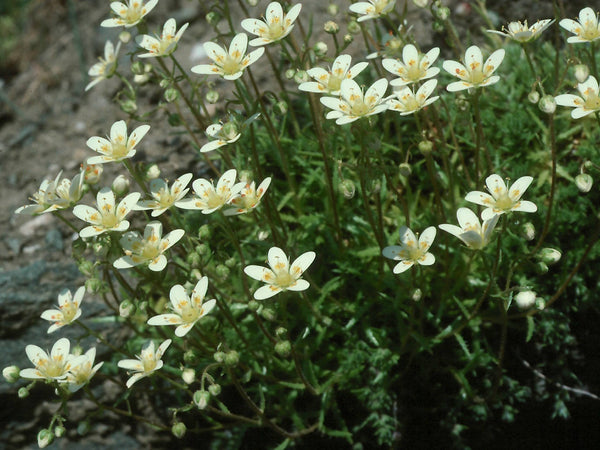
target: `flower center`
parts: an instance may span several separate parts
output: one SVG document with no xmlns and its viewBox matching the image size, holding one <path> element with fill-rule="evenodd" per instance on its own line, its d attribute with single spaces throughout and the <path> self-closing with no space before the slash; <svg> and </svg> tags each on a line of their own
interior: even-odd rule
<svg viewBox="0 0 600 450">
<path fill-rule="evenodd" d="M 159 256 L 160 252 L 159 247 L 152 242 L 146 242 L 143 246 L 140 252 L 140 256 L 146 260 L 152 260 Z"/>
<path fill-rule="evenodd" d="M 74 302 L 68 302 L 61 306 L 61 311 L 63 315 L 63 321 L 67 323 L 70 323 L 74 318 L 76 314 L 78 309 Z"/>
<path fill-rule="evenodd" d="M 128 152 L 127 146 L 123 143 L 121 142 L 117 142 L 112 144 L 112 157 L 116 159 L 121 158 L 126 156 Z"/>
<path fill-rule="evenodd" d="M 199 314 L 199 310 L 189 305 L 186 305 L 181 311 L 180 315 L 183 322 L 186 323 L 190 323 L 194 322 L 197 318 Z"/>
<path fill-rule="evenodd" d="M 366 104 L 365 103 L 363 99 L 359 97 L 360 98 L 358 98 L 352 102 L 351 109 L 351 115 L 356 116 L 363 116 L 369 113 L 370 109 L 368 105 Z"/>
<path fill-rule="evenodd" d="M 282 269 L 276 273 L 275 279 L 273 284 L 279 287 L 284 289 L 292 285 L 296 282 L 296 279 L 290 274 L 288 270 Z"/>
<path fill-rule="evenodd" d="M 596 23 L 590 22 L 586 22 L 583 26 L 583 30 L 580 36 L 583 39 L 590 41 L 600 38 L 600 32 L 598 31 L 598 27 Z"/>
<path fill-rule="evenodd" d="M 271 40 L 275 41 L 281 38 L 285 30 L 284 26 L 281 23 L 279 18 L 274 18 L 268 26 L 268 31 L 267 29 L 266 37 Z"/>
<path fill-rule="evenodd" d="M 413 64 L 409 64 L 409 66 L 406 73 L 406 78 L 407 78 L 412 81 L 417 81 L 424 77 L 427 70 L 423 70 L 423 69 L 420 64 L 415 63 Z"/>
<path fill-rule="evenodd" d="M 408 96 L 406 99 L 402 99 L 402 101 L 405 111 L 415 111 L 419 109 L 420 109 L 420 105 L 416 98 L 412 96 Z"/>
<path fill-rule="evenodd" d="M 156 193 L 157 200 L 161 207 L 168 208 L 174 204 L 175 200 L 175 196 L 171 194 L 170 190 L 162 188 Z"/>
<path fill-rule="evenodd" d="M 222 65 L 222 69 L 225 75 L 232 75 L 237 73 L 241 71 L 243 69 L 242 68 L 238 60 L 233 58 L 229 55 L 227 55 Z"/>
<path fill-rule="evenodd" d="M 327 83 L 327 87 L 328 91 L 332 92 L 335 91 L 339 91 L 341 87 L 342 78 L 332 74 L 330 74 L 329 79 Z"/>
<path fill-rule="evenodd" d="M 486 78 L 486 77 L 482 70 L 478 68 L 475 69 L 470 72 L 470 78 L 472 83 L 476 85 L 478 85 L 482 83 Z"/>
<path fill-rule="evenodd" d="M 495 206 L 496 208 L 501 210 L 504 211 L 508 211 L 513 207 L 514 203 L 512 199 L 507 195 L 509 194 L 503 194 L 503 195 L 496 199 Z"/>
<path fill-rule="evenodd" d="M 221 206 L 225 203 L 225 196 L 218 195 L 216 191 L 212 191 L 208 193 L 208 198 L 206 202 L 207 206 L 212 209 L 213 208 L 217 208 Z"/>
<path fill-rule="evenodd" d="M 142 360 L 142 362 L 144 373 L 152 372 L 155 368 L 157 364 L 157 363 L 153 356 L 152 358 L 146 358 Z"/>
<path fill-rule="evenodd" d="M 62 355 L 39 362 L 38 370 L 48 377 L 51 378 L 56 378 L 64 375 L 65 370 L 64 363 Z"/>
<path fill-rule="evenodd" d="M 103 227 L 108 229 L 113 228 L 117 225 L 119 221 L 117 217 L 114 213 L 108 213 L 104 215 L 103 214 L 101 223 Z"/>
<path fill-rule="evenodd" d="M 585 109 L 590 110 L 596 110 L 600 109 L 600 97 L 596 94 L 592 92 L 589 92 L 585 100 L 584 107 Z"/>
</svg>

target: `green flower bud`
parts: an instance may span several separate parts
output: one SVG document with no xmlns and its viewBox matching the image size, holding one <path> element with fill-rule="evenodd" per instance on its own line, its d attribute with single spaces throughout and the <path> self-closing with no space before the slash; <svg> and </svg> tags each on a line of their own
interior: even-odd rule
<svg viewBox="0 0 600 450">
<path fill-rule="evenodd" d="M 260 305 L 261 304 L 257 301 L 253 299 L 248 302 L 248 309 L 252 311 L 256 311 L 259 309 Z"/>
<path fill-rule="evenodd" d="M 339 8 L 337 4 L 331 3 L 327 6 L 328 15 L 329 14 L 333 16 L 337 15 L 339 11 Z"/>
<path fill-rule="evenodd" d="M 206 256 L 210 254 L 210 247 L 206 244 L 200 244 L 196 246 L 195 251 L 202 257 Z"/>
<path fill-rule="evenodd" d="M 535 304 L 536 300 L 536 293 L 532 291 L 528 290 L 529 291 L 522 291 L 517 294 L 514 299 L 519 309 L 529 309 Z"/>
<path fill-rule="evenodd" d="M 326 55 L 328 50 L 328 46 L 324 42 L 320 41 L 313 46 L 313 50 L 316 56 L 318 57 L 322 57 Z"/>
<path fill-rule="evenodd" d="M 226 354 L 222 351 L 218 351 L 214 353 L 213 357 L 215 361 L 219 363 L 223 363 L 225 360 L 225 358 Z"/>
<path fill-rule="evenodd" d="M 354 38 L 351 34 L 346 34 L 343 36 L 343 40 L 346 45 L 348 45 L 353 42 Z"/>
<path fill-rule="evenodd" d="M 60 438 L 64 436 L 66 432 L 66 428 L 63 426 L 60 425 L 55 427 L 54 432 L 55 437 Z"/>
<path fill-rule="evenodd" d="M 125 300 L 120 303 L 119 308 L 119 313 L 120 317 L 125 318 L 129 317 L 135 310 L 135 305 L 129 300 Z"/>
<path fill-rule="evenodd" d="M 548 114 L 552 114 L 555 112 L 556 108 L 556 103 L 554 97 L 550 95 L 547 95 L 543 96 L 538 104 L 539 109 L 543 112 Z"/>
<path fill-rule="evenodd" d="M 560 251 L 556 249 L 547 247 L 549 248 L 544 248 L 539 252 L 537 256 L 539 257 L 541 261 L 548 265 L 551 265 L 556 263 L 561 259 L 562 255 Z"/>
<path fill-rule="evenodd" d="M 175 127 L 181 125 L 181 118 L 179 114 L 174 113 L 168 115 L 168 121 L 169 125 Z"/>
<path fill-rule="evenodd" d="M 581 64 L 579 64 L 575 66 L 575 77 L 579 83 L 583 83 L 588 79 L 589 75 L 589 70 L 588 66 Z"/>
<path fill-rule="evenodd" d="M 211 229 L 209 225 L 208 224 L 204 224 L 199 228 L 198 233 L 198 238 L 201 240 L 208 240 L 211 236 Z"/>
<path fill-rule="evenodd" d="M 542 274 L 546 274 L 549 270 L 547 264 L 542 261 L 540 261 L 535 266 L 537 273 Z"/>
<path fill-rule="evenodd" d="M 351 20 L 348 24 L 347 28 L 348 32 L 352 34 L 356 34 L 360 33 L 361 29 L 360 26 L 356 20 Z"/>
<path fill-rule="evenodd" d="M 339 185 L 339 189 L 340 191 L 346 199 L 351 199 L 354 197 L 356 189 L 355 184 L 350 180 L 347 179 L 342 181 Z"/>
<path fill-rule="evenodd" d="M 94 270 L 94 263 L 90 261 L 84 259 L 80 259 L 78 262 L 78 268 L 81 273 L 86 276 L 91 276 Z"/>
<path fill-rule="evenodd" d="M 162 79 L 159 83 L 159 86 L 163 89 L 167 89 L 171 84 L 171 80 L 167 78 L 164 78 L 166 79 Z"/>
<path fill-rule="evenodd" d="M 287 334 L 288 330 L 286 328 L 282 327 L 278 327 L 275 332 L 275 334 L 278 338 L 282 338 L 283 337 Z"/>
<path fill-rule="evenodd" d="M 216 266 L 215 272 L 218 278 L 222 280 L 224 280 L 228 277 L 230 273 L 230 269 L 226 266 L 222 264 L 220 264 Z"/>
<path fill-rule="evenodd" d="M 186 260 L 191 267 L 196 268 L 200 266 L 202 258 L 199 254 L 195 252 L 191 252 L 186 256 Z"/>
<path fill-rule="evenodd" d="M 218 384 L 211 384 L 208 388 L 209 393 L 213 396 L 218 396 L 221 392 L 221 386 Z"/>
<path fill-rule="evenodd" d="M 197 390 L 199 391 L 194 392 L 193 397 L 194 404 L 200 409 L 202 410 L 206 408 L 210 399 L 210 395 L 207 391 L 201 390 Z"/>
<path fill-rule="evenodd" d="M 324 30 L 326 33 L 333 34 L 337 34 L 339 31 L 339 26 L 336 22 L 332 21 L 326 21 L 324 25 Z"/>
<path fill-rule="evenodd" d="M 233 257 L 229 258 L 225 261 L 225 263 L 226 267 L 230 268 L 230 269 L 235 267 L 237 264 L 237 259 Z"/>
<path fill-rule="evenodd" d="M 123 31 L 121 31 L 118 37 L 120 41 L 124 44 L 127 44 L 131 39 L 131 33 L 125 30 Z"/>
<path fill-rule="evenodd" d="M 20 368 L 15 365 L 11 365 L 13 366 L 8 366 L 4 368 L 2 373 L 5 380 L 9 383 L 14 383 L 19 380 L 20 376 Z"/>
<path fill-rule="evenodd" d="M 174 436 L 179 439 L 183 438 L 185 434 L 187 429 L 186 425 L 182 422 L 176 422 L 172 427 L 171 431 Z"/>
<path fill-rule="evenodd" d="M 589 174 L 585 173 L 581 173 L 575 177 L 575 183 L 579 191 L 583 193 L 586 193 L 590 191 L 593 185 L 593 179 Z"/>
<path fill-rule="evenodd" d="M 239 354 L 236 350 L 232 350 L 225 354 L 224 362 L 225 364 L 226 365 L 231 367 L 237 365 L 239 361 Z"/>
<path fill-rule="evenodd" d="M 101 291 L 104 285 L 104 283 L 100 279 L 93 277 L 92 278 L 88 278 L 85 282 L 86 290 L 91 293 L 96 293 Z"/>
<path fill-rule="evenodd" d="M 296 70 L 294 69 L 287 69 L 284 74 L 285 78 L 289 80 L 290 79 L 294 78 L 295 74 L 296 74 Z"/>
<path fill-rule="evenodd" d="M 540 97 L 539 93 L 535 90 L 532 90 L 528 95 L 528 99 L 531 103 L 536 104 L 537 104 L 540 98 Z"/>
<path fill-rule="evenodd" d="M 119 102 L 121 110 L 126 113 L 129 114 L 135 113 L 138 109 L 135 100 L 131 99 L 127 99 Z"/>
<path fill-rule="evenodd" d="M 257 5 L 258 4 L 258 0 L 246 0 L 248 4 L 248 5 L 253 7 Z"/>
<path fill-rule="evenodd" d="M 39 449 L 40 448 L 44 448 L 48 446 L 52 442 L 54 438 L 54 434 L 48 429 L 44 429 L 40 430 L 37 436 L 37 441 Z"/>
<path fill-rule="evenodd" d="M 287 340 L 275 343 L 275 351 L 279 356 L 286 357 L 291 353 L 291 343 Z"/>
<path fill-rule="evenodd" d="M 209 11 L 211 12 L 207 13 L 205 17 L 207 22 L 211 25 L 214 26 L 218 25 L 218 24 L 221 19 L 221 15 L 218 13 L 214 11 Z"/>
<path fill-rule="evenodd" d="M 450 8 L 444 6 L 434 9 L 434 13 L 437 18 L 442 21 L 444 21 L 448 19 L 450 15 Z"/>
<path fill-rule="evenodd" d="M 178 90 L 175 88 L 167 88 L 169 89 L 165 90 L 164 97 L 167 102 L 171 103 L 179 99 L 180 95 Z"/>
<path fill-rule="evenodd" d="M 270 321 L 274 321 L 276 318 L 276 314 L 274 310 L 270 308 L 263 308 L 263 310 L 261 312 L 262 317 L 266 320 Z"/>
<path fill-rule="evenodd" d="M 420 150 L 422 154 L 427 155 L 431 153 L 433 149 L 433 142 L 432 142 L 428 140 L 424 140 L 420 142 L 419 142 L 418 146 L 419 152 Z"/>
<path fill-rule="evenodd" d="M 192 350 L 187 350 L 183 355 L 184 362 L 187 364 L 191 364 L 195 362 L 196 360 L 196 353 Z"/>
<path fill-rule="evenodd" d="M 286 102 L 284 101 L 278 101 L 278 102 L 274 104 L 273 109 L 274 112 L 279 115 L 284 115 L 286 114 L 288 110 L 288 106 Z"/>
<path fill-rule="evenodd" d="M 294 77 L 294 81 L 299 84 L 304 82 L 309 81 L 309 76 L 306 71 L 302 70 L 298 70 L 295 74 Z"/>
<path fill-rule="evenodd" d="M 521 230 L 521 234 L 526 240 L 530 241 L 534 239 L 536 234 L 535 228 L 533 224 L 531 222 L 527 222 L 522 226 Z"/>
<path fill-rule="evenodd" d="M 160 169 L 157 164 L 150 164 L 146 169 L 145 173 L 145 177 L 147 180 L 151 180 L 155 179 L 159 177 L 161 172 Z"/>
<path fill-rule="evenodd" d="M 25 398 L 29 396 L 29 391 L 26 387 L 22 387 L 18 389 L 18 397 L 21 399 Z"/>
<path fill-rule="evenodd" d="M 219 99 L 219 94 L 217 91 L 213 90 L 210 90 L 206 93 L 205 97 L 206 101 L 211 104 L 216 104 Z"/>
<path fill-rule="evenodd" d="M 399 172 L 401 176 L 407 177 L 411 175 L 412 171 L 411 165 L 408 163 L 401 163 L 399 166 Z"/>
<path fill-rule="evenodd" d="M 140 61 L 135 61 L 131 66 L 131 70 L 133 74 L 138 75 L 142 75 L 146 72 L 145 69 L 144 63 Z"/>
<path fill-rule="evenodd" d="M 411 294 L 411 299 L 416 302 L 420 301 L 422 297 L 422 290 L 418 288 L 417 288 L 413 290 Z"/>
<path fill-rule="evenodd" d="M 130 186 L 130 182 L 128 178 L 121 174 L 116 177 L 112 183 L 111 188 L 114 193 L 117 197 L 125 195 L 129 190 Z"/>
</svg>

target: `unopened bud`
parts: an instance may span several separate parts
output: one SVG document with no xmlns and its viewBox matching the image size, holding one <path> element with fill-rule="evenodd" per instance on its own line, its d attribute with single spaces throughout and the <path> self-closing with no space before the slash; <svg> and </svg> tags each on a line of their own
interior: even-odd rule
<svg viewBox="0 0 600 450">
<path fill-rule="evenodd" d="M 201 240 L 206 240 L 210 238 L 211 236 L 211 230 L 209 225 L 208 224 L 204 224 L 199 228 L 198 233 L 198 238 Z"/>
<path fill-rule="evenodd" d="M 416 302 L 420 301 L 422 297 L 422 290 L 418 288 L 415 288 L 411 294 L 411 299 Z"/>
<path fill-rule="evenodd" d="M 285 327 L 278 327 L 275 332 L 275 335 L 280 338 L 286 335 L 288 331 Z"/>
<path fill-rule="evenodd" d="M 246 0 L 248 4 L 248 5 L 253 7 L 257 5 L 258 4 L 258 0 Z"/>
<path fill-rule="evenodd" d="M 182 371 L 182 376 L 181 374 L 183 381 L 187 384 L 192 384 L 195 380 L 195 370 L 190 368 L 187 368 Z"/>
<path fill-rule="evenodd" d="M 348 24 L 347 28 L 348 32 L 352 34 L 356 34 L 360 33 L 361 29 L 360 26 L 356 20 L 351 20 Z"/>
<path fill-rule="evenodd" d="M 257 311 L 259 309 L 260 305 L 261 304 L 257 301 L 253 299 L 249 301 L 247 305 L 249 310 L 253 311 Z"/>
<path fill-rule="evenodd" d="M 211 25 L 214 26 L 218 25 L 219 22 L 221 18 L 220 14 L 214 11 L 209 11 L 211 12 L 207 13 L 205 17 L 207 22 Z"/>
<path fill-rule="evenodd" d="M 559 250 L 552 248 L 543 248 L 538 254 L 539 259 L 548 265 L 556 264 L 561 258 L 562 254 Z"/>
<path fill-rule="evenodd" d="M 263 241 L 267 239 L 269 236 L 269 232 L 267 231 L 259 231 L 257 237 L 259 241 Z"/>
<path fill-rule="evenodd" d="M 547 273 L 549 270 L 548 265 L 542 261 L 541 261 L 537 263 L 536 262 L 535 268 L 537 273 L 542 275 Z"/>
<path fill-rule="evenodd" d="M 296 70 L 294 69 L 287 69 L 284 73 L 285 78 L 289 80 L 290 79 L 294 78 L 295 74 L 296 74 Z"/>
<path fill-rule="evenodd" d="M 215 90 L 210 90 L 206 93 L 205 97 L 206 101 L 211 104 L 215 104 L 219 99 L 219 93 Z"/>
<path fill-rule="evenodd" d="M 122 196 L 126 194 L 129 190 L 130 182 L 128 178 L 121 174 L 116 177 L 113 182 L 111 186 L 112 191 L 114 192 L 116 196 Z"/>
<path fill-rule="evenodd" d="M 333 16 L 337 15 L 339 11 L 339 8 L 337 4 L 331 3 L 327 6 L 328 15 L 329 14 Z"/>
<path fill-rule="evenodd" d="M 210 399 L 210 395 L 207 391 L 201 390 L 194 392 L 193 397 L 194 404 L 201 410 L 206 408 Z"/>
<path fill-rule="evenodd" d="M 518 308 L 521 309 L 528 309 L 532 307 L 535 303 L 536 299 L 536 293 L 532 291 L 520 291 L 514 298 Z"/>
<path fill-rule="evenodd" d="M 283 341 L 281 341 L 276 343 L 274 349 L 275 347 L 275 352 L 279 355 L 283 357 L 288 357 L 291 352 L 291 343 L 287 340 Z"/>
<path fill-rule="evenodd" d="M 160 169 L 157 164 L 152 164 L 146 168 L 145 177 L 148 181 L 149 180 L 155 179 L 159 177 L 161 172 Z"/>
<path fill-rule="evenodd" d="M 54 438 L 54 434 L 48 429 L 44 429 L 40 430 L 37 436 L 37 441 L 39 449 L 40 448 L 44 448 L 48 446 L 53 440 Z"/>
<path fill-rule="evenodd" d="M 226 266 L 222 264 L 220 264 L 216 266 L 215 271 L 216 274 L 219 279 L 224 280 L 228 277 L 230 273 L 230 269 Z"/>
<path fill-rule="evenodd" d="M 302 70 L 298 70 L 295 74 L 294 77 L 294 81 L 299 84 L 305 82 L 309 80 L 309 76 L 306 71 Z"/>
<path fill-rule="evenodd" d="M 97 184 L 103 171 L 103 164 L 84 164 L 84 181 L 90 185 Z"/>
<path fill-rule="evenodd" d="M 408 163 L 401 163 L 399 166 L 399 172 L 401 176 L 407 177 L 411 175 L 412 171 L 411 165 Z"/>
<path fill-rule="evenodd" d="M 239 360 L 239 354 L 236 350 L 232 350 L 225 354 L 224 362 L 226 366 L 234 366 L 238 364 Z"/>
<path fill-rule="evenodd" d="M 339 31 L 339 26 L 336 22 L 332 21 L 326 21 L 324 25 L 324 30 L 326 33 L 333 34 L 337 34 Z"/>
<path fill-rule="evenodd" d="M 63 426 L 59 425 L 54 428 L 54 433 L 55 437 L 60 438 L 64 436 L 66 432 L 66 428 Z"/>
<path fill-rule="evenodd" d="M 134 99 L 129 99 L 120 102 L 120 106 L 123 112 L 130 114 L 135 113 L 137 110 L 137 105 Z"/>
<path fill-rule="evenodd" d="M 351 199 L 354 197 L 356 189 L 354 182 L 350 180 L 347 179 L 342 181 L 339 185 L 340 192 L 341 192 L 346 199 Z"/>
<path fill-rule="evenodd" d="M 537 104 L 540 98 L 540 96 L 537 90 L 532 90 L 528 95 L 528 100 L 533 104 Z"/>
<path fill-rule="evenodd" d="M 208 388 L 209 393 L 213 396 L 218 396 L 221 392 L 221 386 L 218 384 L 211 384 Z"/>
<path fill-rule="evenodd" d="M 286 102 L 282 100 L 283 101 L 278 101 L 273 107 L 274 112 L 279 115 L 284 115 L 286 114 L 288 110 L 288 106 Z"/>
<path fill-rule="evenodd" d="M 94 277 L 92 278 L 88 278 L 85 282 L 86 290 L 90 293 L 96 293 L 98 292 L 102 289 L 103 285 L 103 281 L 99 279 Z"/>
<path fill-rule="evenodd" d="M 145 68 L 144 63 L 140 61 L 135 61 L 131 66 L 131 72 L 135 75 L 141 75 L 145 73 Z"/>
<path fill-rule="evenodd" d="M 588 79 L 589 75 L 589 70 L 588 66 L 581 64 L 579 64 L 575 66 L 575 77 L 579 83 L 583 83 Z"/>
<path fill-rule="evenodd" d="M 328 48 L 327 44 L 321 41 L 319 41 L 313 46 L 313 50 L 316 56 L 318 57 L 322 57 L 326 55 L 328 50 Z"/>
<path fill-rule="evenodd" d="M 127 44 L 131 39 L 131 33 L 127 31 L 123 30 L 125 31 L 121 31 L 118 37 L 120 41 L 124 44 Z"/>
<path fill-rule="evenodd" d="M 198 253 L 194 252 L 189 252 L 186 257 L 186 261 L 190 266 L 194 268 L 198 268 L 200 266 L 202 259 L 200 255 Z"/>
<path fill-rule="evenodd" d="M 344 43 L 347 45 L 353 42 L 354 38 L 351 34 L 345 34 L 343 38 Z"/>
<path fill-rule="evenodd" d="M 197 358 L 196 352 L 195 351 L 190 349 L 191 350 L 187 350 L 183 355 L 183 359 L 186 364 L 191 364 L 195 362 Z"/>
<path fill-rule="evenodd" d="M 422 154 L 427 155 L 431 153 L 433 149 L 433 142 L 428 140 L 424 140 L 420 142 L 419 142 L 418 146 L 419 152 L 420 150 Z"/>
<path fill-rule="evenodd" d="M 575 178 L 575 183 L 580 192 L 585 193 L 589 192 L 591 189 L 593 185 L 593 179 L 590 174 L 585 173 L 584 173 L 577 175 Z"/>
<path fill-rule="evenodd" d="M 129 317 L 133 312 L 135 308 L 134 304 L 129 300 L 123 300 L 119 305 L 119 313 L 120 317 L 125 318 Z"/>
<path fill-rule="evenodd" d="M 530 222 L 528 222 L 523 225 L 521 230 L 521 234 L 526 240 L 530 241 L 534 239 L 536 234 L 535 228 L 533 224 Z"/>
<path fill-rule="evenodd" d="M 549 95 L 544 95 L 540 100 L 538 104 L 538 106 L 542 112 L 549 114 L 553 114 L 555 112 L 556 108 L 556 102 L 553 96 Z"/>
<path fill-rule="evenodd" d="M 167 88 L 169 89 L 165 90 L 164 97 L 167 102 L 171 103 L 179 99 L 180 95 L 178 90 L 175 88 Z"/>
<path fill-rule="evenodd" d="M 213 357 L 216 362 L 220 363 L 224 362 L 226 354 L 225 353 L 221 351 L 218 351 L 214 353 Z"/>
<path fill-rule="evenodd" d="M 413 0 L 414 5 L 419 8 L 425 8 L 427 5 L 429 0 Z"/>
<path fill-rule="evenodd" d="M 18 389 L 18 397 L 21 399 L 23 399 L 29 396 L 29 391 L 26 387 L 22 387 Z"/>
<path fill-rule="evenodd" d="M 444 21 L 448 19 L 450 15 L 450 9 L 447 7 L 444 6 L 437 8 L 433 11 L 435 15 L 439 20 Z"/>
<path fill-rule="evenodd" d="M 187 429 L 186 425 L 182 422 L 176 422 L 172 427 L 171 431 L 174 436 L 179 439 L 183 438 L 185 434 Z"/>
<path fill-rule="evenodd" d="M 11 365 L 13 366 L 8 366 L 4 368 L 2 372 L 3 376 L 8 383 L 13 383 L 19 380 L 20 369 L 15 365 Z"/>
</svg>

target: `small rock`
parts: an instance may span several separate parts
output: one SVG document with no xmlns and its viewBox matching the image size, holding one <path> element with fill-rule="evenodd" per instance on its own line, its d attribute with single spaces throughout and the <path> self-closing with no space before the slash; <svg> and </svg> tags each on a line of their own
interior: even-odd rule
<svg viewBox="0 0 600 450">
<path fill-rule="evenodd" d="M 51 214 L 43 214 L 38 216 L 27 222 L 19 227 L 19 232 L 25 236 L 30 237 L 34 235 L 37 229 L 43 226 L 47 226 L 52 222 L 54 218 Z"/>
<path fill-rule="evenodd" d="M 17 238 L 12 237 L 8 237 L 4 239 L 4 240 L 6 244 L 9 248 L 11 250 L 16 254 L 20 254 L 21 245 L 21 241 Z"/>
<path fill-rule="evenodd" d="M 63 250 L 64 246 L 62 235 L 58 228 L 52 228 L 46 233 L 45 240 L 46 244 L 49 249 L 53 249 L 61 251 Z"/>
</svg>

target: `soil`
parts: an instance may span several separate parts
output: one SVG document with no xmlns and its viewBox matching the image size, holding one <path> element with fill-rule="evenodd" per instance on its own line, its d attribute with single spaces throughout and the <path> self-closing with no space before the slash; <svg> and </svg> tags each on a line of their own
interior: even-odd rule
<svg viewBox="0 0 600 450">
<path fill-rule="evenodd" d="M 70 178 L 76 174 L 81 163 L 93 153 L 85 144 L 89 136 L 106 135 L 112 123 L 126 116 L 112 100 L 120 87 L 118 79 L 105 80 L 86 93 L 87 71 L 102 52 L 107 38 L 115 42 L 119 30 L 100 27 L 100 22 L 109 16 L 108 3 L 67 0 L 31 0 L 23 12 L 18 45 L 0 61 L 0 175 L 2 194 L 0 198 L 0 340 L 3 350 L 0 354 L 0 368 L 14 363 L 21 367 L 29 366 L 23 347 L 31 342 L 49 348 L 57 336 L 47 336 L 45 322 L 38 318 L 41 311 L 55 304 L 58 292 L 64 288 L 74 289 L 85 281 L 70 256 L 73 232 L 49 214 L 35 217 L 13 214 L 18 207 L 28 203 L 28 197 L 36 192 L 42 180 L 55 178 L 59 171 Z M 44 400 L 52 397 L 46 386 L 37 387 L 29 398 L 18 400 L 16 393 L 18 386 L 1 382 L 0 400 L 5 406 L 0 413 L 0 448 L 37 448 L 35 437 L 38 430 L 47 425 L 52 412 L 57 405 Z M 144 428 L 137 428 L 109 415 L 81 441 L 74 429 L 50 447 L 70 449 L 115 448 L 125 449 L 158 448 L 166 442 Z M 167 17 L 175 17 L 178 23 L 191 22 L 177 53 L 186 69 L 200 62 L 191 56 L 200 48 L 199 44 L 211 38 L 213 33 L 204 20 L 206 1 L 162 0 L 148 18 L 150 30 L 158 30 Z M 202 171 L 188 143 L 175 136 L 166 121 L 156 120 L 143 142 L 143 150 L 137 158 L 158 163 L 164 175 L 171 177 L 183 171 Z M 494 12 L 500 25 L 507 20 L 553 17 L 551 1 L 494 1 Z M 481 25 L 469 2 L 451 1 L 450 8 L 457 15 L 459 26 L 477 33 Z M 429 32 L 430 25 L 424 21 L 425 13 L 413 9 L 411 1 L 410 21 L 415 27 L 418 42 L 425 48 L 441 39 Z M 320 29 L 327 2 L 316 0 L 303 0 L 303 17 L 315 17 L 315 29 Z M 75 416 L 94 407 L 77 396 L 70 411 Z M 91 314 L 102 314 L 101 305 L 90 298 Z M 575 16 L 579 8 L 578 2 L 569 2 L 569 17 Z M 341 12 L 346 11 L 347 1 L 337 0 Z M 104 183 L 110 183 L 115 174 L 105 173 Z M 76 331 L 68 330 L 62 336 L 77 336 Z M 123 67 L 127 67 L 127 56 L 122 52 Z M 340 23 L 344 21 L 340 12 L 337 19 Z M 76 428 L 76 416 L 70 428 Z"/>
</svg>

